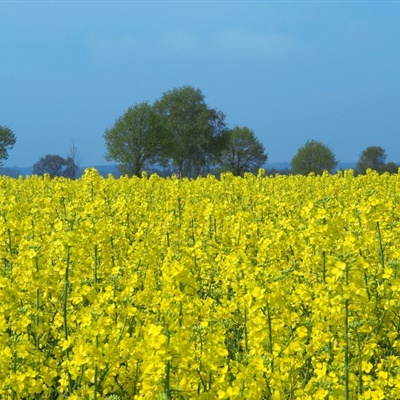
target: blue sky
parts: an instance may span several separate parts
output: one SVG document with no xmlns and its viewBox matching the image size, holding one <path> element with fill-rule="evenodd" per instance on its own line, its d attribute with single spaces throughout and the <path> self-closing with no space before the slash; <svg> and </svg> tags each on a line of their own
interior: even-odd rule
<svg viewBox="0 0 400 400">
<path fill-rule="evenodd" d="M 0 1 L 0 124 L 12 128 L 18 140 L 4 166 L 30 166 L 46 154 L 66 155 L 73 140 L 78 149 L 82 166 L 106 164 L 103 134 L 127 108 L 145 100 L 152 102 L 168 90 L 186 85 L 201 89 L 209 106 L 225 112 L 228 126 L 241 125 L 252 129 L 265 146 L 271 163 L 289 161 L 300 147 L 309 139 L 319 140 L 330 146 L 341 162 L 357 161 L 362 150 L 371 145 L 378 145 L 386 150 L 389 159 L 400 163 L 400 1 L 83 1 Z"/>
</svg>

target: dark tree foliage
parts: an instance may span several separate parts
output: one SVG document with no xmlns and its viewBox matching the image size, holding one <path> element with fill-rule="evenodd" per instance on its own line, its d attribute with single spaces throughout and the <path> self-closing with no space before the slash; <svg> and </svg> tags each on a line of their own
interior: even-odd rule
<svg viewBox="0 0 400 400">
<path fill-rule="evenodd" d="M 393 162 L 385 163 L 387 156 L 386 152 L 382 147 L 378 146 L 370 146 L 365 149 L 361 154 L 358 162 L 357 163 L 356 172 L 360 174 L 364 174 L 367 169 L 371 169 L 380 173 L 387 172 L 393 173 L 397 173 L 399 167 Z"/>
<path fill-rule="evenodd" d="M 3 161 L 8 159 L 8 150 L 13 148 L 13 147 L 16 142 L 16 138 L 13 132 L 9 127 L 5 126 L 0 126 L 0 168 L 3 164 Z"/>
<path fill-rule="evenodd" d="M 202 169 L 217 162 L 221 152 L 225 146 L 227 138 L 227 129 L 224 121 L 225 117 L 223 113 L 207 106 L 201 91 L 189 86 L 185 86 L 164 93 L 162 97 L 154 105 L 156 111 L 160 118 L 158 129 L 162 156 L 170 161 L 177 170 L 180 177 L 185 174 L 196 175 L 201 173 Z"/>
<path fill-rule="evenodd" d="M 76 162 L 73 157 L 67 156 L 69 157 L 65 158 L 65 166 L 64 171 L 62 176 L 72 179 L 76 179 L 78 177 L 79 167 L 76 163 Z"/>
<path fill-rule="evenodd" d="M 161 133 L 159 136 L 157 129 L 157 116 L 153 109 L 154 108 L 145 101 L 128 109 L 121 117 L 117 119 L 113 127 L 105 131 L 104 137 L 107 150 L 106 159 L 110 161 L 112 160 L 117 162 L 121 173 L 124 174 L 140 176 L 146 165 L 151 165 L 158 162 L 163 164 L 160 148 L 163 142 Z"/>
<path fill-rule="evenodd" d="M 394 173 L 398 173 L 399 167 L 396 163 L 391 161 L 391 162 L 386 163 L 384 168 L 385 172 L 388 172 L 392 174 Z"/>
<path fill-rule="evenodd" d="M 235 126 L 229 133 L 226 146 L 222 152 L 220 160 L 223 169 L 230 171 L 235 175 L 243 175 L 244 172 L 251 172 L 256 170 L 266 163 L 268 158 L 263 145 L 256 137 L 253 131 L 246 127 Z"/>
<path fill-rule="evenodd" d="M 317 174 L 321 174 L 325 171 L 332 172 L 338 163 L 333 152 L 329 147 L 322 143 L 314 140 L 311 140 L 306 142 L 304 146 L 300 148 L 296 154 L 292 159 L 291 164 L 293 174 L 301 174 L 306 175 L 312 172 Z"/>
<path fill-rule="evenodd" d="M 49 174 L 51 178 L 56 177 L 65 177 L 73 179 L 75 175 L 77 166 L 74 164 L 73 160 L 69 157 L 66 159 L 58 155 L 54 155 L 48 154 L 35 163 L 33 167 L 33 174 L 40 175 Z"/>
<path fill-rule="evenodd" d="M 75 179 L 78 177 L 80 160 L 79 157 L 79 153 L 74 141 L 72 140 L 66 159 L 66 167 L 65 176 L 69 177 L 71 179 Z"/>
</svg>

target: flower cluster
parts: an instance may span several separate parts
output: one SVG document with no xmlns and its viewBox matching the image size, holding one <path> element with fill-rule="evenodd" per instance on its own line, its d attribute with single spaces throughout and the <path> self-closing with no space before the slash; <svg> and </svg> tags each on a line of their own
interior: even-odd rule
<svg viewBox="0 0 400 400">
<path fill-rule="evenodd" d="M 369 173 L 356 177 L 349 171 L 334 175 L 284 176 L 270 177 L 248 174 L 243 178 L 224 173 L 219 180 L 212 176 L 195 180 L 171 178 L 163 179 L 155 175 L 130 178 L 103 178 L 94 170 L 88 169 L 80 180 L 34 176 L 23 179 L 0 178 L 0 398 L 25 399 L 45 398 L 152 399 L 400 399 L 400 209 L 400 175 Z"/>
</svg>

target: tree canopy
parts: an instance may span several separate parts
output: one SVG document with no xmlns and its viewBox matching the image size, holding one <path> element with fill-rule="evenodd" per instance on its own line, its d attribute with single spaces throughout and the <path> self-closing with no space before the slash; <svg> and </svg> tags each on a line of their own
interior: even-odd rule
<svg viewBox="0 0 400 400">
<path fill-rule="evenodd" d="M 398 173 L 399 169 L 399 167 L 395 162 L 391 161 L 385 164 L 385 172 L 394 173 Z"/>
<path fill-rule="evenodd" d="M 214 165 L 221 165 L 226 170 L 230 170 L 235 174 L 240 175 L 244 172 L 256 169 L 266 162 L 267 156 L 263 145 L 249 128 L 236 126 L 231 130 L 226 126 L 225 116 L 222 112 L 208 106 L 201 91 L 190 86 L 184 86 L 163 93 L 161 97 L 151 105 L 146 101 L 129 108 L 121 117 L 116 120 L 113 126 L 105 131 L 104 137 L 107 150 L 106 159 L 116 161 L 119 165 L 120 172 L 132 175 L 141 176 L 142 171 L 149 166 L 169 168 L 171 172 L 177 171 L 179 177 L 185 176 L 198 176 Z"/>
<path fill-rule="evenodd" d="M 39 159 L 34 165 L 33 168 L 33 174 L 40 175 L 49 174 L 51 178 L 56 177 L 61 177 L 61 176 L 73 179 L 77 176 L 76 175 L 77 167 L 74 161 L 71 157 L 64 158 L 58 155 L 53 155 L 49 154 Z"/>
<path fill-rule="evenodd" d="M 116 121 L 113 127 L 105 131 L 104 137 L 107 150 L 106 159 L 117 161 L 121 173 L 124 174 L 140 176 L 142 171 L 146 165 L 162 162 L 161 152 L 162 138 L 162 132 L 158 129 L 157 116 L 153 107 L 145 101 L 130 108 L 120 117 Z"/>
<path fill-rule="evenodd" d="M 0 168 L 3 164 L 3 161 L 8 159 L 8 150 L 13 148 L 13 147 L 16 142 L 16 138 L 13 132 L 9 127 L 5 126 L 0 126 Z"/>
<path fill-rule="evenodd" d="M 261 167 L 266 162 L 268 158 L 263 145 L 256 137 L 253 131 L 246 127 L 233 126 L 235 127 L 229 131 L 227 143 L 221 154 L 220 160 L 222 167 L 229 170 L 235 175 L 241 175 L 247 171 L 253 171 Z"/>
<path fill-rule="evenodd" d="M 189 86 L 185 86 L 164 93 L 161 98 L 153 105 L 160 118 L 160 122 L 158 130 L 163 139 L 161 151 L 163 156 L 171 161 L 172 165 L 177 168 L 180 177 L 186 172 L 199 174 L 203 168 L 209 164 L 215 164 L 227 141 L 227 128 L 225 124 L 225 117 L 223 113 L 208 106 L 201 91 Z"/>
<path fill-rule="evenodd" d="M 386 171 L 392 173 L 396 173 L 399 167 L 393 162 L 386 163 L 387 154 L 383 148 L 379 146 L 371 146 L 363 150 L 357 163 L 356 169 L 357 173 L 364 174 L 369 168 L 378 172 L 381 173 Z"/>
<path fill-rule="evenodd" d="M 70 146 L 69 151 L 66 158 L 66 165 L 65 176 L 66 176 L 72 179 L 76 179 L 78 177 L 79 167 L 80 162 L 79 153 L 75 143 L 72 139 Z"/>
<path fill-rule="evenodd" d="M 308 140 L 298 151 L 291 161 L 292 173 L 306 175 L 312 172 L 317 174 L 321 174 L 325 171 L 332 172 L 338 163 L 332 150 L 327 146 L 321 142 L 313 140 Z"/>
</svg>

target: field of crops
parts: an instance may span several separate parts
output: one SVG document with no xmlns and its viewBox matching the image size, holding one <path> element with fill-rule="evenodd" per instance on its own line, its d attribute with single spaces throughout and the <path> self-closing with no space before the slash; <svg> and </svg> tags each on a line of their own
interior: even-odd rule
<svg viewBox="0 0 400 400">
<path fill-rule="evenodd" d="M 0 178 L 0 399 L 324 399 L 400 399 L 400 175 L 379 175 L 372 172 L 355 178 L 350 170 L 336 175 L 264 177 L 262 172 L 241 178 L 226 174 L 219 180 L 211 176 L 194 180 L 157 177 L 104 179 L 94 170 L 87 170 L 82 178 L 75 181 L 34 177 L 22 179 Z"/>
</svg>

